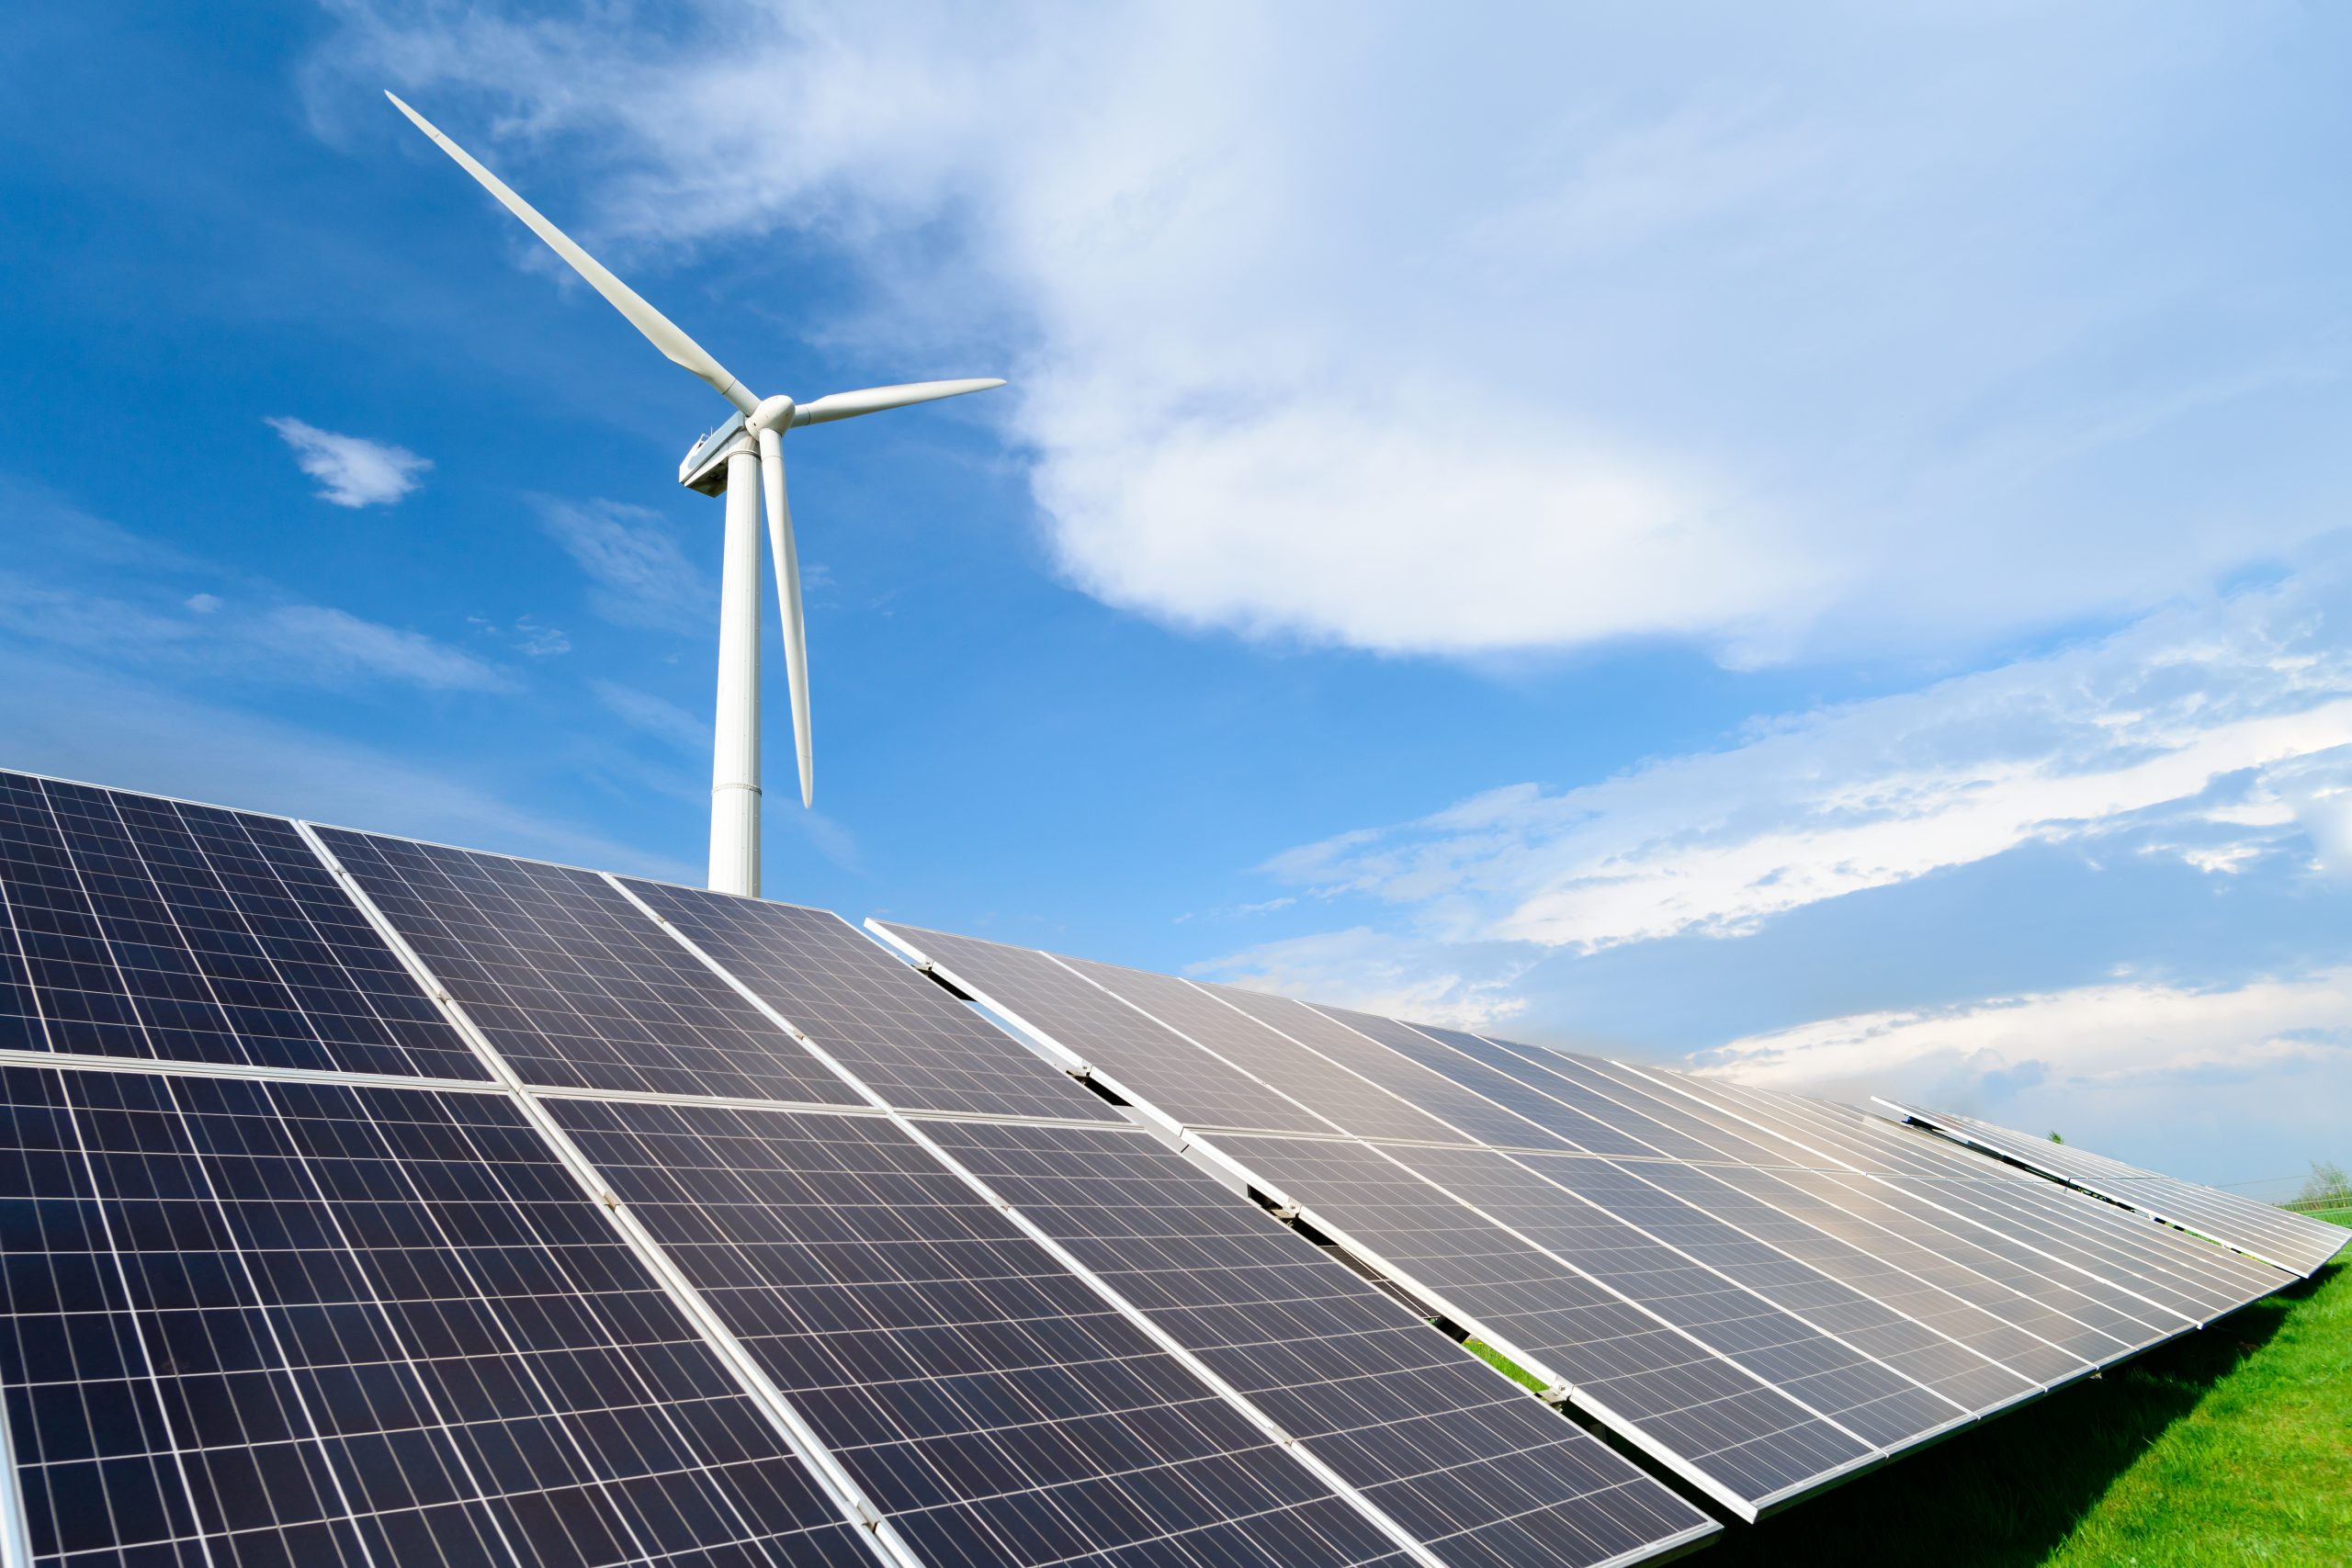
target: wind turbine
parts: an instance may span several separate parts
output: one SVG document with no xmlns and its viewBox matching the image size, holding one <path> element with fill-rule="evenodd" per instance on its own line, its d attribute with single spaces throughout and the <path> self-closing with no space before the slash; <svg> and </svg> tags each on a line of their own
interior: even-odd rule
<svg viewBox="0 0 2352 1568">
<path fill-rule="evenodd" d="M 385 94 L 398 109 L 564 260 L 667 358 L 696 376 L 734 406 L 735 413 L 695 443 L 679 468 L 679 482 L 701 493 L 726 497 L 708 883 L 716 890 L 756 897 L 760 889 L 759 513 L 763 495 L 775 561 L 803 806 L 813 803 L 813 759 L 805 630 L 797 554 L 786 492 L 781 437 L 791 429 L 1000 387 L 1002 378 L 938 380 L 830 394 L 803 404 L 787 396 L 756 397 L 675 324 L 628 288 L 435 126 L 395 95 Z"/>
</svg>

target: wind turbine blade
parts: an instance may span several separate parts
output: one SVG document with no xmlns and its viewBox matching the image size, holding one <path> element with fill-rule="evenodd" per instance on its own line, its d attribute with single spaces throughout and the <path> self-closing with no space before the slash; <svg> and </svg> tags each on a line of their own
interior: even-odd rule
<svg viewBox="0 0 2352 1568">
<path fill-rule="evenodd" d="M 988 378 L 933 381 L 882 387 L 823 396 L 797 409 L 793 421 L 795 426 L 828 422 L 1005 386 L 1003 378 Z"/>
<path fill-rule="evenodd" d="M 697 343 L 611 273 L 455 142 L 389 90 L 385 95 L 395 107 L 574 269 L 669 359 L 700 378 L 748 415 L 759 400 Z"/>
<path fill-rule="evenodd" d="M 780 432 L 765 427 L 757 433 L 772 553 L 775 560 L 783 636 L 799 773 L 804 808 L 813 804 L 813 745 L 804 618 L 797 549 L 786 501 Z"/>
</svg>

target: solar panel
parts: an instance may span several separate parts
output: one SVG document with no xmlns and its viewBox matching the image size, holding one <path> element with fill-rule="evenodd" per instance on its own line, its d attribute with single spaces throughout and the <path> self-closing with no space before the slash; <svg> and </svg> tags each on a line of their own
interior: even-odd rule
<svg viewBox="0 0 2352 1568">
<path fill-rule="evenodd" d="M 629 889 L 895 1107 L 982 1115 L 1048 1117 L 1124 1122 L 1115 1111 L 910 969 L 836 915 L 815 909 L 629 879 Z"/>
<path fill-rule="evenodd" d="M 1567 1397 L 1727 1506 L 1749 1517 L 1875 1461 L 1876 1450 L 1683 1330 L 1604 1288 L 1456 1201 L 1367 1145 L 1354 1141 L 1250 1134 L 1219 1137 L 1216 1145 L 1279 1197 L 1309 1204 L 1313 1223 L 1436 1303 L 1463 1325 L 1563 1386 Z"/>
<path fill-rule="evenodd" d="M 2276 1273 L 2153 1224 L 2134 1224 L 2112 1207 L 1982 1159 L 1925 1133 L 1802 1098 L 1645 1069 L 1645 1074 L 1680 1093 L 1768 1121 L 1860 1173 L 1874 1192 L 1902 1194 L 1915 1213 L 1930 1213 L 1973 1226 L 1971 1235 L 1997 1235 L 2024 1247 L 2052 1276 L 2092 1295 L 2162 1337 L 2258 1298 L 2278 1283 Z"/>
<path fill-rule="evenodd" d="M 856 1092 L 686 952 L 595 873 L 329 828 L 317 833 L 362 890 L 525 1082 L 544 1087 L 842 1104 L 858 1103 Z"/>
<path fill-rule="evenodd" d="M 1646 1440 L 1733 1506 L 1750 1511 L 1790 1498 L 1866 1462 L 1839 1440 L 1881 1458 L 2016 1403 L 2266 1293 L 2277 1273 L 1854 1111 L 1460 1032 L 904 928 L 876 928 L 1069 1060 L 1087 1063 L 1263 1190 L 1293 1203 L 1442 1313 L 1493 1328 L 1631 1438 Z M 1784 1402 L 1747 1404 L 1727 1427 L 1670 1434 L 1670 1424 L 1698 1405 L 1676 1355 L 1696 1350 Z M 1620 1342 L 1665 1382 L 1605 1388 Z"/>
<path fill-rule="evenodd" d="M 2119 1208 L 2053 1185 L 2020 1169 L 1993 1162 L 1916 1127 L 1898 1125 L 1854 1108 L 1810 1103 L 1814 1114 L 1854 1145 L 1900 1151 L 1906 1159 L 1922 1160 L 1943 1183 L 1956 1183 L 1982 1202 L 2062 1226 L 2123 1268 L 2141 1272 L 2209 1314 L 2258 1298 L 2280 1284 L 2276 1267 L 2134 1217 Z"/>
<path fill-rule="evenodd" d="M 2341 1228 L 2234 1194 L 2142 1169 L 2090 1152 L 1953 1113 L 1925 1110 L 1894 1100 L 1882 1100 L 1914 1122 L 2099 1197 L 2211 1238 L 2245 1254 L 2307 1276 L 2330 1260 L 2352 1235 Z"/>
<path fill-rule="evenodd" d="M 1182 1124 L 1327 1132 L 1331 1122 L 1238 1068 L 1202 1051 L 1174 1032 L 1143 1018 L 1079 974 L 1041 953 L 879 921 L 869 924 L 902 947 L 918 948 L 944 970 L 999 976 L 997 991 L 962 987 L 1002 1014 L 1011 1005 L 1000 992 L 1015 992 L 1046 1039 L 1085 1046 L 1070 1066 L 1082 1065 Z"/>
<path fill-rule="evenodd" d="M 582 1564 L 688 1561 L 741 1565 L 870 1562 L 866 1546 L 512 1102 L 502 1094 L 10 1066 L 0 1068 L 0 1285 L 6 1314 L 0 1373 L 36 1560 L 64 1564 Z"/>
<path fill-rule="evenodd" d="M 1314 1112 L 1327 1128 L 1403 1140 L 1464 1141 L 1464 1134 L 1440 1118 L 1400 1099 L 1355 1070 L 1357 1063 L 1333 1058 L 1231 1005 L 1215 992 L 1184 980 L 1065 956 L 1057 961 L 1183 1036 L 1190 1043 L 1250 1074 L 1287 1100 Z M 1279 1130 L 1292 1122 L 1295 1112 L 1283 1112 L 1272 1119 L 1235 1124 Z"/>
<path fill-rule="evenodd" d="M 1452 1564 L 1597 1563 L 1667 1549 L 1715 1528 L 1602 1445 L 1537 1405 L 1400 1305 L 1138 1132 L 943 1122 L 930 1131 L 953 1155 L 1235 1386 Z"/>
<path fill-rule="evenodd" d="M 10 773 L 0 773 L 0 1048 L 277 1068 L 481 1079 L 487 1074 L 285 820 Z"/>
<path fill-rule="evenodd" d="M 931 1563 L 1143 1561 L 1269 1565 L 1364 1562 L 1392 1556 L 1389 1540 L 891 1122 L 880 1117 L 570 1099 L 548 1104 L 556 1119 L 897 1528 Z"/>
</svg>

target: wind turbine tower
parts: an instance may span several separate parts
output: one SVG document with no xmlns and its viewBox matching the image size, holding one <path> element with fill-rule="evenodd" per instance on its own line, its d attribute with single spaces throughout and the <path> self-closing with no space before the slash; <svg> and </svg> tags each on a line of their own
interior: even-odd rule
<svg viewBox="0 0 2352 1568">
<path fill-rule="evenodd" d="M 760 639 L 757 624 L 760 575 L 759 515 L 763 498 L 771 552 L 775 558 L 802 803 L 813 805 L 813 758 L 805 627 L 794 535 L 786 501 L 782 440 L 788 430 L 1003 386 L 1001 378 L 939 380 L 830 394 L 803 404 L 787 396 L 757 397 L 682 330 L 617 278 L 471 156 L 394 94 L 386 94 L 395 107 L 565 261 L 666 357 L 700 378 L 735 407 L 729 418 L 698 440 L 679 467 L 679 483 L 700 493 L 726 498 L 708 878 L 714 890 L 756 897 L 761 876 Z"/>
</svg>

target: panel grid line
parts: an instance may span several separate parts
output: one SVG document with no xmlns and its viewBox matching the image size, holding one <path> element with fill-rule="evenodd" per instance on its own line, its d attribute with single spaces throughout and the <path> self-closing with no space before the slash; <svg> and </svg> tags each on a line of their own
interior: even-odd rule
<svg viewBox="0 0 2352 1568">
<path fill-rule="evenodd" d="M 2029 1234 L 1996 1224 L 1904 1184 L 1895 1175 L 1864 1169 L 1849 1160 L 1839 1159 L 1849 1172 L 1839 1179 L 1860 1180 L 1890 1189 L 1920 1204 L 1941 1212 L 1953 1219 L 1994 1234 L 2058 1266 L 2135 1299 L 2146 1309 L 2191 1326 L 2201 1325 L 2196 1317 L 2153 1299 L 2131 1285 L 2033 1243 Z M 1630 1064 L 1617 1064 L 1673 1090 L 1696 1098 L 1690 1090 Z M 1753 1119 L 1728 1106 L 1725 1112 L 1744 1121 Z M 1815 1148 L 1824 1157 L 1840 1158 L 1830 1150 Z M 2142 1347 L 2134 1347 L 2122 1354 L 2131 1355 Z M 1958 1202 L 1958 1194 L 1946 1194 Z"/>
<path fill-rule="evenodd" d="M 296 829 L 498 1079 L 503 1083 L 534 1128 L 595 1201 L 738 1380 L 744 1386 L 868 1546 L 894 1568 L 925 1568 L 922 1562 L 868 1499 L 697 1292 L 679 1274 L 660 1245 L 624 1211 L 605 1180 L 402 936 L 310 823 L 299 822 Z"/>
<path fill-rule="evenodd" d="M 1558 1249 L 1544 1245 L 1485 1204 L 1478 1203 L 1389 1151 L 1384 1140 L 1376 1141 L 1367 1138 L 1360 1140 L 1374 1154 L 1429 1184 L 1466 1209 L 1480 1215 L 1587 1281 L 1607 1291 L 1691 1340 L 1755 1379 L 1760 1386 L 1773 1387 L 1772 1382 L 1745 1362 L 1654 1309 L 1649 1303 L 1627 1292 L 1609 1280 L 1577 1265 Z M 1581 1194 L 1549 1181 L 1545 1183 L 1573 1200 L 1582 1210 L 1600 1214 L 1712 1275 L 1724 1280 L 1734 1288 L 1775 1311 L 1781 1312 L 1832 1342 L 1840 1345 L 1912 1387 L 1920 1389 L 1957 1414 L 1923 1430 L 1921 1437 L 1947 1430 L 1972 1418 L 1966 1407 L 1937 1390 L 1922 1385 L 1868 1352 L 1807 1320 L 1803 1314 L 1782 1307 L 1733 1278 L 1603 1209 Z M 1240 1068 L 1228 1058 L 1203 1044 L 1199 1040 L 1136 1000 L 1120 994 L 1096 977 L 1048 953 L 1044 955 L 1077 978 L 1211 1055 Z M 1871 1438 L 1838 1418 L 1836 1415 L 1781 1386 L 1778 1391 L 1802 1408 L 1870 1449 L 1890 1453 L 1896 1445 Z M 1340 1063 L 1330 1064 L 1363 1082 L 1381 1093 L 1393 1096 L 1393 1091 L 1363 1077 Z M 1542 1173 L 1523 1161 L 1501 1156 L 1512 1165 L 1542 1179 Z M 1290 1093 L 1269 1084 L 1270 1090 L 1312 1111 Z M 1331 1058 L 1301 1043 L 1300 1048 L 1329 1063 Z M 1425 1113 L 1459 1133 L 1464 1131 L 1431 1112 Z M 1462 1134 L 1472 1148 L 1478 1148 L 1476 1138 L 1466 1132 Z M 1293 1036 L 1282 1036 L 1300 1044 Z"/>
<path fill-rule="evenodd" d="M 1412 1270 L 1401 1268 L 1351 1236 L 1346 1225 L 1204 1137 L 1199 1130 L 1178 1122 L 1113 1075 L 1093 1067 L 1089 1059 L 1056 1034 L 1027 1020 L 964 971 L 941 962 L 876 922 L 869 927 L 992 1012 L 1015 1022 L 1069 1062 L 1087 1065 L 1108 1085 L 1181 1135 L 1181 1153 L 1215 1161 L 1244 1185 L 1258 1187 L 1294 1209 L 1301 1217 L 1399 1282 L 1408 1284 L 1442 1316 L 1466 1327 L 1516 1362 L 1551 1382 L 1561 1400 L 1589 1411 L 1653 1458 L 1735 1513 L 1751 1522 L 1774 1503 L 1789 1500 L 1816 1484 L 1873 1466 L 1884 1459 L 1875 1447 L 1838 1428 L 1860 1451 L 1859 1456 L 1805 1483 L 1758 1498 L 1750 1498 L 1692 1463 L 1577 1382 L 1555 1371 L 1546 1358 L 1441 1292 L 1416 1282 Z M 1769 1383 L 1701 1343 L 1690 1341 L 1693 1349 L 1709 1361 L 1722 1360 L 1744 1384 L 1778 1393 Z M 1681 1340 L 1690 1337 L 1659 1319 L 1661 1327 Z M 1351 1138 L 1334 1146 L 1370 1148 Z M 1413 1179 L 1434 1190 L 1435 1185 L 1414 1175 Z"/>
<path fill-rule="evenodd" d="M 889 1120 L 949 1171 L 956 1176 L 1133 1325 L 1325 1484 L 1361 1513 L 1410 1557 L 1429 1568 L 1445 1568 L 1427 1546 L 1291 1436 L 1261 1409 L 1001 1196 L 910 1120 L 898 1113 L 882 1097 L 672 922 L 662 919 L 618 878 L 606 878 L 683 947 L 817 1055 L 868 1101 L 889 1112 Z"/>
</svg>

